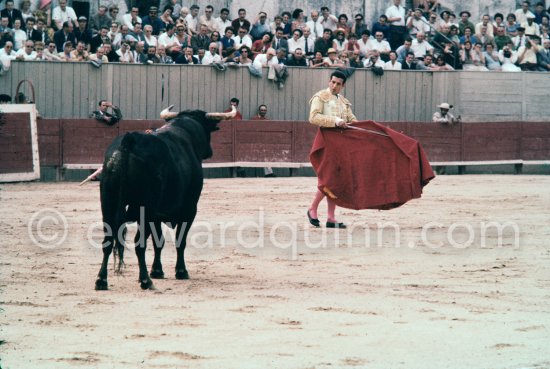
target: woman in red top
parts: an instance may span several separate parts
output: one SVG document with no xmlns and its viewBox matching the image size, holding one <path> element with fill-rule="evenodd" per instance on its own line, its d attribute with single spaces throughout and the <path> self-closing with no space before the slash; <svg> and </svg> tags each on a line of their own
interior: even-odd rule
<svg viewBox="0 0 550 369">
<path fill-rule="evenodd" d="M 270 47 L 271 49 L 273 35 L 271 33 L 267 33 L 263 35 L 261 39 L 254 42 L 251 49 L 253 54 L 253 59 L 259 54 L 265 54 Z"/>
</svg>

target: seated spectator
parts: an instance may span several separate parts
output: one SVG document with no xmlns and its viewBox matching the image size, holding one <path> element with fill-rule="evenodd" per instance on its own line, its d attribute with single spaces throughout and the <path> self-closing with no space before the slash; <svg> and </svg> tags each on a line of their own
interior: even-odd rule
<svg viewBox="0 0 550 369">
<path fill-rule="evenodd" d="M 435 66 L 433 63 L 433 56 L 429 54 L 427 54 L 424 58 L 424 60 L 422 61 L 418 61 L 417 64 L 417 69 L 420 70 L 432 70 Z"/>
<path fill-rule="evenodd" d="M 152 26 L 148 25 L 144 27 L 144 39 L 146 46 L 146 48 L 153 47 L 157 48 L 158 42 L 157 38 L 153 35 L 152 34 L 152 30 L 153 32 Z"/>
<path fill-rule="evenodd" d="M 276 51 L 276 56 L 278 60 L 278 64 L 283 65 L 286 63 L 288 53 L 286 49 L 282 48 L 280 48 L 280 49 Z"/>
<path fill-rule="evenodd" d="M 389 52 L 392 50 L 388 41 L 384 40 L 384 35 L 381 31 L 377 31 L 375 34 L 375 39 L 371 42 L 372 50 L 373 51 L 378 51 L 379 55 L 380 58 L 384 61 L 390 60 L 389 59 Z"/>
<path fill-rule="evenodd" d="M 159 44 L 157 47 L 157 55 L 161 64 L 174 64 L 174 60 L 169 56 L 166 53 L 166 49 L 164 46 L 164 45 Z"/>
<path fill-rule="evenodd" d="M 220 33 L 217 31 L 213 31 L 210 36 L 211 42 L 215 42 L 218 47 L 220 56 L 223 48 L 222 46 Z"/>
<path fill-rule="evenodd" d="M 493 29 L 496 34 L 496 30 L 500 27 L 505 27 L 504 17 L 503 14 L 499 13 L 496 13 L 493 17 Z M 496 35 L 497 34 L 493 35 L 496 36 Z"/>
<path fill-rule="evenodd" d="M 36 53 L 36 60 L 39 61 L 47 61 L 46 57 L 45 59 L 44 50 L 45 46 L 43 42 L 40 41 L 36 41 L 34 45 L 34 49 Z"/>
<path fill-rule="evenodd" d="M 332 31 L 331 32 L 337 29 L 338 20 L 339 19 L 335 16 L 331 14 L 329 8 L 325 6 L 321 7 L 321 15 L 320 22 L 324 28 L 325 29 L 329 29 Z"/>
<path fill-rule="evenodd" d="M 40 41 L 44 43 L 46 46 L 50 41 L 50 36 L 49 38 L 47 27 L 45 27 L 45 20 L 41 18 L 37 18 L 35 28 L 33 31 L 32 36 L 32 40 L 35 42 Z"/>
<path fill-rule="evenodd" d="M 45 60 L 50 61 L 61 61 L 61 57 L 58 55 L 57 50 L 56 44 L 52 41 L 49 41 L 46 48 L 45 48 L 43 53 L 44 57 Z"/>
<path fill-rule="evenodd" d="M 518 33 L 517 30 L 519 26 L 520 28 L 520 24 L 516 22 L 516 16 L 512 13 L 511 13 L 507 15 L 505 27 L 506 34 L 510 36 L 511 37 L 516 37 Z"/>
<path fill-rule="evenodd" d="M 0 62 L 2 65 L 4 70 L 8 70 L 9 69 L 11 65 L 11 61 L 16 59 L 16 53 L 13 49 L 13 42 L 9 41 L 7 41 L 2 49 L 0 49 Z"/>
<path fill-rule="evenodd" d="M 103 46 L 101 46 L 97 48 L 96 53 L 90 54 L 88 59 L 91 61 L 97 61 L 101 62 L 100 64 L 108 63 L 109 62 L 108 58 L 105 54 Z M 156 50 L 154 49 L 156 48 L 152 47 L 153 50 Z"/>
<path fill-rule="evenodd" d="M 429 27 L 428 22 L 424 16 L 421 9 L 417 8 L 407 19 L 406 26 L 408 30 L 409 34 L 411 38 L 416 38 L 417 32 L 421 32 L 425 33 L 430 31 Z"/>
<path fill-rule="evenodd" d="M 481 27 L 483 26 L 487 27 L 486 34 L 492 37 L 493 37 L 495 32 L 494 31 L 492 23 L 490 21 L 490 15 L 486 14 L 482 16 L 482 20 L 480 23 L 476 24 L 475 30 L 475 34 L 481 34 Z"/>
<path fill-rule="evenodd" d="M 509 42 L 503 49 L 499 51 L 499 60 L 501 63 L 503 72 L 518 72 L 522 69 L 515 65 L 517 61 L 518 57 L 517 58 L 517 53 L 514 49 L 514 46 L 512 42 Z"/>
<path fill-rule="evenodd" d="M 275 33 L 278 28 L 282 28 L 281 29 L 283 33 L 281 34 L 284 35 L 284 26 L 282 22 L 282 18 L 280 15 L 276 15 L 273 22 L 271 22 L 270 27 L 272 31 L 273 29 Z"/>
<path fill-rule="evenodd" d="M 498 51 L 494 48 L 493 44 L 488 43 L 485 48 L 484 55 L 484 56 L 486 63 L 487 68 L 492 71 L 501 71 L 501 64 L 500 64 Z"/>
<path fill-rule="evenodd" d="M 535 9 L 534 13 L 535 17 L 535 22 L 539 25 L 543 24 L 542 23 L 542 18 L 546 15 L 547 15 L 546 11 L 544 7 L 544 3 L 540 1 L 535 5 Z"/>
<path fill-rule="evenodd" d="M 538 24 L 534 22 L 535 18 L 533 17 L 528 17 L 525 25 L 521 25 L 525 28 L 525 34 L 528 36 L 537 35 L 535 36 L 540 36 L 540 28 Z"/>
<path fill-rule="evenodd" d="M 467 27 L 464 29 L 464 33 L 463 36 L 460 37 L 460 44 L 462 44 L 462 45 L 467 41 L 471 43 L 471 44 L 475 44 L 477 41 L 477 39 L 475 35 L 473 35 L 473 29 Z"/>
<path fill-rule="evenodd" d="M 139 43 L 139 41 L 143 41 L 145 44 L 145 36 L 144 32 L 140 23 L 136 23 L 134 27 L 134 29 L 131 33 L 131 37 L 132 35 Z"/>
<path fill-rule="evenodd" d="M 440 55 L 444 58 L 446 64 L 450 65 L 454 69 L 462 69 L 460 54 L 460 48 L 458 47 L 452 42 L 447 41 L 444 45 L 444 49 Z"/>
<path fill-rule="evenodd" d="M 380 59 L 380 54 L 377 50 L 373 50 L 370 57 L 364 59 L 363 64 L 364 68 L 371 69 L 374 67 L 379 67 L 383 69 L 385 67 L 385 63 Z"/>
<path fill-rule="evenodd" d="M 100 30 L 90 41 L 90 51 L 91 53 L 95 53 L 99 47 L 101 47 L 104 42 L 109 42 L 109 44 L 111 40 L 107 37 L 108 31 L 108 27 L 104 26 L 102 26 Z"/>
<path fill-rule="evenodd" d="M 147 25 L 151 25 L 153 29 L 153 30 L 152 34 L 156 36 L 160 35 L 162 31 L 166 28 L 164 23 L 162 22 L 158 16 L 158 8 L 153 6 L 149 8 L 149 12 L 148 15 L 144 16 L 141 23 L 143 27 Z"/>
<path fill-rule="evenodd" d="M 306 26 L 303 29 L 303 34 L 302 38 L 304 45 L 303 51 L 306 56 L 309 57 L 313 56 L 314 52 L 315 44 L 315 39 L 311 33 L 310 27 Z"/>
<path fill-rule="evenodd" d="M 318 52 L 315 52 L 314 56 L 309 62 L 309 67 L 315 68 L 324 67 L 325 67 L 325 63 L 324 58 L 321 52 L 320 51 L 316 51 Z"/>
<path fill-rule="evenodd" d="M 436 60 L 434 64 L 435 64 L 431 69 L 431 70 L 436 71 L 451 71 L 455 70 L 450 64 L 446 63 L 445 57 L 442 55 L 438 55 L 435 60 Z"/>
<path fill-rule="evenodd" d="M 13 22 L 13 30 L 14 49 L 17 51 L 21 49 L 22 49 L 24 44 L 27 39 L 27 35 L 25 31 L 21 28 L 22 23 L 22 19 L 17 18 Z"/>
<path fill-rule="evenodd" d="M 455 118 L 449 111 L 454 106 L 447 103 L 441 103 L 441 104 L 437 106 L 440 110 L 439 112 L 437 111 L 433 114 L 432 121 L 436 123 L 449 124 L 461 123 L 461 117 L 459 116 Z"/>
<path fill-rule="evenodd" d="M 157 40 L 157 50 L 160 45 L 164 46 L 166 53 L 174 57 L 182 51 L 183 49 L 176 35 L 176 28 L 172 25 L 168 25 L 165 32 L 160 35 Z M 189 47 L 192 46 L 188 44 L 184 47 Z M 184 33 L 180 31 L 181 35 Z M 179 24 L 178 27 L 182 27 Z"/>
<path fill-rule="evenodd" d="M 327 57 L 324 58 L 325 64 L 326 67 L 337 68 L 345 68 L 346 64 L 339 58 L 338 59 L 338 54 L 336 50 L 332 48 L 330 48 L 327 52 Z"/>
<path fill-rule="evenodd" d="M 32 40 L 26 40 L 25 43 L 24 47 L 19 50 L 16 54 L 16 60 L 27 61 L 32 61 L 36 60 L 37 55 L 35 51 L 33 50 L 34 46 L 34 44 Z"/>
<path fill-rule="evenodd" d="M 119 57 L 118 62 L 123 63 L 134 63 L 134 59 L 131 50 L 130 45 L 128 41 L 122 41 L 120 49 L 117 50 L 116 53 Z"/>
<path fill-rule="evenodd" d="M 417 62 L 416 64 L 414 53 L 411 51 L 409 51 L 406 55 L 405 59 L 402 63 L 402 70 L 414 70 L 418 69 L 417 66 Z"/>
<path fill-rule="evenodd" d="M 332 48 L 336 50 L 339 56 L 344 51 L 348 50 L 347 49 L 348 40 L 346 38 L 346 31 L 341 28 L 337 28 L 335 32 L 336 37 L 334 39 L 332 43 Z"/>
<path fill-rule="evenodd" d="M 389 54 L 389 61 L 385 63 L 384 68 L 384 70 L 400 70 L 403 68 L 402 67 L 401 63 L 397 61 L 397 54 L 396 52 L 392 50 Z"/>
<path fill-rule="evenodd" d="M 88 50 L 89 50 L 92 37 L 92 32 L 87 26 L 87 21 L 86 17 L 82 16 L 78 18 L 78 27 L 75 28 L 74 31 L 76 41 L 78 42 L 82 41 L 85 45 Z"/>
<path fill-rule="evenodd" d="M 426 54 L 432 54 L 434 49 L 434 48 L 429 42 L 425 40 L 425 35 L 423 32 L 419 32 L 416 39 L 412 40 L 410 49 L 414 54 L 416 59 L 422 60 Z M 443 43 L 447 40 L 443 40 L 442 39 Z"/>
<path fill-rule="evenodd" d="M 222 49 L 222 55 L 223 57 L 227 57 L 227 50 L 231 49 L 232 50 L 236 49 L 235 48 L 235 40 L 233 39 L 234 31 L 232 27 L 227 27 L 225 30 L 224 35 L 220 40 L 222 46 L 221 51 Z"/>
<path fill-rule="evenodd" d="M 245 29 L 247 34 L 249 32 L 251 27 L 251 23 L 246 19 L 246 9 L 242 8 L 238 10 L 238 18 L 237 18 L 232 21 L 232 25 L 233 29 L 238 30 L 240 30 L 240 28 L 244 28 Z M 252 42 L 252 38 L 250 41 L 251 41 L 250 45 L 246 46 L 251 47 Z"/>
<path fill-rule="evenodd" d="M 351 28 L 348 23 L 348 18 L 346 14 L 340 14 L 338 17 L 338 22 L 336 26 L 336 30 L 340 29 L 344 31 L 344 34 L 346 38 L 350 33 L 351 31 Z"/>
<path fill-rule="evenodd" d="M 172 24 L 170 25 L 175 25 L 175 20 L 171 17 L 174 10 L 174 8 L 169 4 L 163 8 L 163 12 L 159 18 L 161 20 L 163 24 L 163 28 L 165 29 L 167 25 Z"/>
<path fill-rule="evenodd" d="M 110 102 L 105 100 L 100 100 L 98 104 L 99 108 L 97 111 L 93 111 L 90 115 L 90 118 L 93 118 L 110 126 L 114 125 L 122 119 L 122 115 L 121 110 Z M 112 113 L 108 113 L 108 109 L 111 108 Z"/>
<path fill-rule="evenodd" d="M 450 39 L 450 26 L 449 26 L 445 24 L 441 28 L 440 32 L 436 34 L 433 38 L 433 43 L 434 47 L 440 50 L 444 47 L 444 43 L 449 39 Z"/>
<path fill-rule="evenodd" d="M 513 37 L 512 40 L 513 41 L 515 50 L 517 50 L 521 47 L 526 45 L 527 43 L 528 37 L 526 37 L 525 32 L 525 28 L 523 27 L 518 27 L 517 30 L 517 36 Z"/>
<path fill-rule="evenodd" d="M 271 29 L 270 25 L 266 22 L 267 18 L 267 14 L 265 12 L 261 11 L 258 15 L 254 21 L 250 31 L 250 35 L 253 41 L 261 40 L 265 34 L 271 34 Z"/>
<path fill-rule="evenodd" d="M 204 59 L 206 54 L 206 50 L 202 49 L 204 48 L 199 48 L 197 54 L 193 56 L 199 61 L 199 64 L 203 64 Z"/>
<path fill-rule="evenodd" d="M 360 52 L 358 51 L 349 51 L 347 52 L 348 58 L 348 66 L 352 68 L 363 68 L 363 64 Z"/>
<path fill-rule="evenodd" d="M 449 38 L 458 48 L 460 45 L 460 39 L 458 35 L 458 27 L 454 25 L 453 24 L 450 28 Z"/>
<path fill-rule="evenodd" d="M 276 65 L 279 63 L 277 58 L 275 49 L 271 48 L 269 48 L 266 52 L 265 54 L 258 54 L 254 59 L 253 64 L 255 68 L 261 70 L 263 66 L 264 67 L 267 67 L 271 65 Z"/>
<path fill-rule="evenodd" d="M 143 24 L 142 20 L 139 16 L 139 8 L 137 7 L 132 7 L 129 13 L 123 15 L 122 18 L 122 25 L 124 25 L 131 31 L 135 30 L 134 29 L 134 25 L 137 23 Z"/>
<path fill-rule="evenodd" d="M 530 36 L 529 40 L 526 42 L 525 46 L 521 46 L 517 51 L 518 59 L 518 64 L 522 71 L 538 71 L 537 59 L 537 55 L 540 47 L 537 42 L 541 39 L 537 36 Z"/>
<path fill-rule="evenodd" d="M 247 34 L 248 32 L 246 28 L 242 27 L 238 29 L 238 34 L 232 37 L 235 43 L 235 48 L 238 49 L 243 45 L 247 46 L 251 48 L 253 44 L 252 38 Z"/>
<path fill-rule="evenodd" d="M 487 27 L 483 25 L 479 28 L 481 33 L 475 35 L 476 41 L 482 44 L 482 48 L 485 48 L 487 44 L 491 44 L 494 48 L 496 48 L 496 44 L 494 40 L 494 37 L 488 34 L 487 31 Z"/>
<path fill-rule="evenodd" d="M 537 55 L 537 60 L 538 70 L 541 71 L 546 71 L 546 72 L 550 71 L 550 39 L 544 39 L 543 42 L 543 46 L 539 51 Z"/>
<path fill-rule="evenodd" d="M 147 64 L 159 64 L 161 63 L 159 58 L 157 54 L 157 51 L 155 46 L 149 46 L 147 49 Z"/>
<path fill-rule="evenodd" d="M 352 26 L 350 32 L 350 37 L 353 33 L 358 41 L 362 36 L 362 33 L 367 30 L 368 30 L 367 24 L 364 22 L 364 18 L 363 14 L 356 14 L 354 18 L 356 20 L 355 21 Z"/>
<path fill-rule="evenodd" d="M 71 61 L 81 62 L 83 61 L 87 61 L 89 56 L 87 49 L 86 51 L 86 46 L 83 41 L 79 41 L 76 46 L 76 47 L 71 53 Z"/>
<path fill-rule="evenodd" d="M 477 42 L 470 51 L 471 59 L 472 63 L 467 64 L 469 65 L 464 65 L 464 70 L 487 71 L 488 71 L 487 67 L 485 66 L 486 62 L 483 53 L 482 43 Z"/>
<path fill-rule="evenodd" d="M 208 27 L 205 25 L 200 25 L 200 29 L 199 34 L 192 36 L 191 41 L 191 45 L 193 49 L 194 53 L 197 53 L 199 48 L 208 49 L 209 45 L 211 41 L 208 35 Z"/>
<path fill-rule="evenodd" d="M 286 61 L 285 65 L 289 66 L 290 67 L 307 67 L 308 65 L 302 49 L 301 48 L 297 48 L 294 52 Z"/>
<path fill-rule="evenodd" d="M 239 54 L 240 54 L 237 61 L 239 65 L 244 66 L 248 66 L 252 64 L 253 63 L 252 56 L 252 52 L 250 48 L 249 48 L 245 45 L 243 45 L 239 50 Z"/>
<path fill-rule="evenodd" d="M 209 50 L 205 52 L 204 58 L 202 59 L 201 64 L 206 65 L 210 65 L 213 63 L 221 63 L 222 59 L 219 53 L 218 52 L 218 45 L 214 42 L 212 42 L 209 46 Z"/>
<path fill-rule="evenodd" d="M 288 52 L 292 54 L 293 54 L 296 49 L 299 48 L 303 50 L 305 46 L 303 36 L 303 32 L 299 29 L 295 29 L 297 30 L 292 31 L 292 36 L 288 41 Z"/>
<path fill-rule="evenodd" d="M 332 48 L 332 32 L 329 28 L 325 28 L 322 37 L 318 38 L 315 43 L 315 49 L 314 47 L 315 52 L 320 51 L 323 56 L 327 56 L 327 51 Z"/>
<path fill-rule="evenodd" d="M 306 25 L 303 9 L 298 8 L 293 11 L 292 16 L 291 31 L 293 31 L 297 29 L 301 30 L 303 32 Z"/>
<path fill-rule="evenodd" d="M 191 47 L 187 47 L 186 49 L 185 47 L 183 54 L 181 54 L 175 59 L 175 63 L 177 64 L 190 65 L 195 65 L 200 64 L 198 58 L 193 55 L 193 50 Z"/>
<path fill-rule="evenodd" d="M 443 27 L 448 27 L 450 30 L 451 24 L 452 26 L 451 17 L 451 12 L 447 10 L 445 10 L 440 13 L 440 19 L 438 23 L 438 30 L 442 31 Z"/>
<path fill-rule="evenodd" d="M 527 22 L 527 18 L 531 17 L 533 18 L 535 17 L 533 13 L 529 10 L 530 6 L 530 2 L 528 1 L 523 1 L 520 8 L 515 11 L 514 14 L 516 18 L 517 23 L 518 23 L 522 26 L 524 26 Z"/>
<path fill-rule="evenodd" d="M 135 48 L 133 52 L 134 63 L 137 64 L 147 64 L 147 56 L 145 53 L 145 43 L 144 41 L 140 41 L 135 44 Z"/>
<path fill-rule="evenodd" d="M 72 61 L 73 51 L 74 50 L 73 45 L 71 41 L 67 41 L 63 46 L 63 51 L 60 53 L 58 53 L 59 56 L 61 61 Z"/>
<path fill-rule="evenodd" d="M 259 54 L 264 54 L 266 53 L 268 49 L 272 47 L 272 34 L 268 33 L 267 33 L 263 35 L 261 39 L 256 40 L 253 44 L 251 48 L 253 54 L 253 58 L 254 58 Z"/>
<path fill-rule="evenodd" d="M 359 52 L 360 50 L 357 37 L 354 33 L 351 33 L 348 39 L 347 47 L 346 47 L 345 51 L 357 51 Z"/>
<path fill-rule="evenodd" d="M 107 57 L 109 62 L 118 62 L 119 60 L 119 56 L 115 50 L 113 50 L 112 45 L 111 43 L 107 42 L 103 44 L 104 53 Z"/>
<path fill-rule="evenodd" d="M 498 27 L 496 30 L 496 35 L 494 38 L 496 48 L 499 52 L 507 43 L 512 41 L 511 37 L 505 34 L 505 28 L 503 27 Z"/>
<path fill-rule="evenodd" d="M 362 32 L 362 34 L 360 39 L 356 42 L 358 43 L 360 52 L 362 57 L 366 57 L 370 56 L 370 52 L 372 49 L 371 40 L 375 39 L 371 37 L 371 35 L 370 31 L 366 30 Z"/>
<path fill-rule="evenodd" d="M 290 21 L 291 16 L 290 12 L 286 11 L 285 11 L 281 13 L 282 19 L 281 27 L 283 28 L 283 34 L 286 39 L 290 39 L 292 30 L 292 26 L 291 19 Z"/>
<path fill-rule="evenodd" d="M 229 15 L 229 9 L 223 7 L 220 11 L 220 16 L 217 18 L 215 18 L 217 29 L 217 31 L 221 34 L 219 35 L 225 34 L 227 28 L 232 26 L 231 25 L 231 21 L 228 19 Z M 234 29 L 233 32 L 234 34 Z"/>
</svg>

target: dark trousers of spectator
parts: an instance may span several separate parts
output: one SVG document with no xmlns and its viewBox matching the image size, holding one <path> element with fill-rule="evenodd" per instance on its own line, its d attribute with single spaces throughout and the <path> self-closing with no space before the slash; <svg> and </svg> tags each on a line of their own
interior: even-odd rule
<svg viewBox="0 0 550 369">
<path fill-rule="evenodd" d="M 537 64 L 533 63 L 524 63 L 519 65 L 522 71 L 537 71 Z"/>
<path fill-rule="evenodd" d="M 389 42 L 392 50 L 397 50 L 397 48 L 404 44 L 404 42 L 406 35 L 406 27 L 404 26 L 398 26 L 390 25 L 390 31 Z"/>
<path fill-rule="evenodd" d="M 74 10 L 77 17 L 84 16 L 88 21 L 89 23 L 90 17 L 90 5 L 88 1 L 80 1 L 74 0 L 72 6 Z"/>
</svg>

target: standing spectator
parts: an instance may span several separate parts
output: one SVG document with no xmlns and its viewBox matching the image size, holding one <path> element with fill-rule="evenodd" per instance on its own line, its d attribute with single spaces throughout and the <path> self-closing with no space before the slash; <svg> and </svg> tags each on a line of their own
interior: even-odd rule
<svg viewBox="0 0 550 369">
<path fill-rule="evenodd" d="M 460 12 L 460 15 L 461 19 L 459 22 L 458 26 L 459 28 L 459 32 L 461 36 L 464 35 L 465 28 L 469 27 L 471 31 L 475 29 L 475 25 L 470 21 L 471 14 L 470 12 L 465 10 L 465 11 Z"/>
<path fill-rule="evenodd" d="M 267 17 L 266 13 L 262 11 L 258 15 L 254 21 L 252 27 L 250 31 L 250 35 L 254 41 L 260 40 L 265 34 L 270 33 L 271 33 L 271 29 L 269 25 L 266 21 Z"/>
<path fill-rule="evenodd" d="M 416 9 L 412 15 L 408 17 L 406 25 L 408 32 L 411 37 L 415 37 L 420 32 L 429 32 L 429 26 L 427 25 L 427 21 L 423 15 L 421 9 Z"/>
<path fill-rule="evenodd" d="M 75 38 L 77 42 L 81 41 L 85 44 L 87 49 L 89 50 L 92 37 L 92 32 L 91 30 L 87 28 L 87 21 L 86 17 L 82 16 L 81 15 L 78 19 L 78 27 L 74 30 Z"/>
<path fill-rule="evenodd" d="M 396 49 L 403 44 L 406 32 L 405 21 L 406 12 L 404 7 L 401 4 L 401 0 L 393 0 L 393 5 L 387 8 L 385 14 L 387 17 L 390 24 L 390 31 L 389 40 L 392 50 Z"/>
<path fill-rule="evenodd" d="M 229 10 L 226 8 L 222 8 L 220 11 L 220 17 L 219 17 L 215 19 L 218 32 L 221 34 L 225 34 L 227 27 L 231 27 L 231 21 L 228 19 L 229 15 Z"/>
<path fill-rule="evenodd" d="M 5 7 L 5 8 L 0 11 L 0 16 L 2 17 L 6 17 L 8 20 L 8 28 L 13 28 L 14 21 L 15 19 L 19 19 L 23 20 L 23 17 L 21 11 L 15 8 L 14 5 L 14 1 L 12 0 L 6 0 Z"/>
<path fill-rule="evenodd" d="M 363 14 L 356 14 L 354 18 L 356 20 L 355 21 L 352 26 L 350 31 L 351 33 L 356 35 L 357 39 L 360 39 L 362 34 L 365 30 L 368 30 L 367 24 L 364 22 L 364 18 Z"/>
<path fill-rule="evenodd" d="M 522 8 L 517 9 L 514 13 L 516 20 L 516 22 L 523 26 L 527 23 L 527 18 L 532 17 L 534 18 L 536 16 L 529 10 L 530 6 L 530 2 L 528 1 L 523 1 L 521 7 Z"/>
<path fill-rule="evenodd" d="M 156 36 L 158 36 L 165 28 L 164 23 L 158 17 L 158 8 L 156 7 L 150 7 L 149 12 L 149 14 L 144 17 L 143 16 L 142 23 L 141 21 L 142 26 L 148 25 L 152 25 L 153 30 L 152 34 Z"/>
<path fill-rule="evenodd" d="M 59 5 L 53 9 L 52 15 L 52 19 L 55 23 L 56 30 L 61 30 L 65 22 L 72 23 L 73 27 L 77 25 L 77 17 L 75 12 L 73 8 L 67 6 L 67 0 L 59 0 Z"/>
<path fill-rule="evenodd" d="M 205 8 L 204 15 L 199 16 L 199 24 L 202 25 L 206 25 L 208 29 L 208 35 L 210 36 L 213 32 L 217 30 L 217 23 L 213 17 L 214 7 L 208 4 Z"/>
<path fill-rule="evenodd" d="M 242 8 L 238 10 L 238 18 L 237 18 L 233 20 L 231 26 L 232 24 L 233 29 L 238 30 L 243 27 L 248 33 L 250 30 L 251 25 L 250 23 L 246 18 L 246 9 Z"/>
<path fill-rule="evenodd" d="M 321 16 L 320 22 L 323 27 L 323 32 L 324 33 L 324 29 L 328 29 L 332 31 L 336 30 L 338 21 L 338 18 L 330 13 L 330 11 L 328 7 L 325 6 L 321 7 Z"/>
<path fill-rule="evenodd" d="M 400 70 L 403 68 L 402 67 L 401 63 L 397 61 L 397 54 L 396 52 L 392 50 L 389 54 L 389 61 L 385 63 L 384 68 L 384 70 Z"/>
<path fill-rule="evenodd" d="M 319 17 L 319 12 L 315 10 L 310 13 L 310 17 L 311 19 L 306 22 L 306 25 L 310 28 L 312 36 L 315 40 L 323 35 L 324 28 Z"/>
<path fill-rule="evenodd" d="M 89 27 L 94 34 L 99 33 L 102 27 L 106 26 L 108 29 L 112 22 L 112 21 L 107 12 L 107 7 L 104 5 L 100 5 L 97 13 L 90 17 Z"/>
<path fill-rule="evenodd" d="M 121 110 L 110 102 L 105 100 L 100 100 L 98 105 L 99 107 L 98 111 L 94 111 L 90 114 L 90 118 L 93 118 L 110 126 L 114 125 L 122 119 L 122 115 Z M 111 113 L 107 112 L 110 107 L 111 109 Z"/>
<path fill-rule="evenodd" d="M 383 36 L 384 39 L 388 40 L 390 35 L 390 26 L 388 23 L 388 17 L 384 14 L 382 14 L 379 18 L 378 22 L 375 22 L 372 29 L 371 34 L 376 34 L 376 32 L 382 32 Z"/>
<path fill-rule="evenodd" d="M 75 36 L 73 32 L 73 26 L 72 22 L 65 21 L 63 24 L 62 28 L 58 31 L 54 33 L 54 41 L 56 45 L 58 53 L 63 51 L 63 45 L 69 40 L 72 44 L 76 44 L 76 40 Z"/>
<path fill-rule="evenodd" d="M 127 26 L 130 31 L 134 31 L 134 26 L 137 22 L 138 23 L 142 24 L 142 20 L 139 16 L 139 8 L 137 7 L 132 7 L 130 13 L 122 15 L 123 23 L 123 25 Z"/>
</svg>

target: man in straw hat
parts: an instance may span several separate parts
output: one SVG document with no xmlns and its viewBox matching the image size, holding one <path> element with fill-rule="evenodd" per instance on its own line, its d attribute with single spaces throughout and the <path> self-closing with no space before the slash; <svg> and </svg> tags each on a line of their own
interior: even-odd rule
<svg viewBox="0 0 550 369">
<path fill-rule="evenodd" d="M 453 106 L 445 102 L 437 106 L 440 110 L 441 111 L 433 113 L 433 119 L 432 117 L 433 122 L 447 124 L 451 124 L 458 123 L 461 121 L 461 117 L 459 116 L 456 118 L 448 111 L 454 107 Z"/>
</svg>

